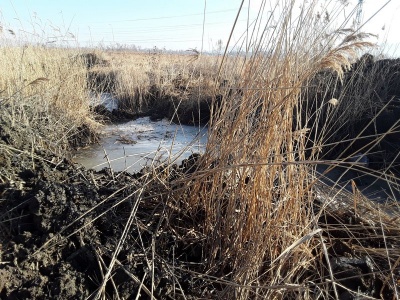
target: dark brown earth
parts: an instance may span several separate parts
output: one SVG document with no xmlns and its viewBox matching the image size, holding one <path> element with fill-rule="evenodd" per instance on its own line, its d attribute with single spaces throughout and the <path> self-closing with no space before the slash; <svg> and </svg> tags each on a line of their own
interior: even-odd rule
<svg viewBox="0 0 400 300">
<path fill-rule="evenodd" d="M 369 54 L 365 54 L 347 70 L 344 72 L 343 79 L 339 79 L 337 74 L 326 69 L 317 74 L 305 85 L 311 87 L 303 93 L 303 107 L 302 116 L 303 122 L 302 126 L 310 128 L 310 148 L 314 140 L 318 140 L 320 128 L 326 127 L 326 136 L 323 143 L 329 146 L 322 148 L 322 154 L 325 158 L 336 159 L 343 159 L 361 152 L 367 153 L 370 161 L 369 167 L 376 169 L 388 169 L 392 172 L 400 174 L 400 158 L 398 154 L 400 150 L 400 69 L 400 59 L 379 59 Z M 332 98 L 339 99 L 339 104 L 333 107 L 327 103 Z"/>
<path fill-rule="evenodd" d="M 169 182 L 190 171 L 197 156 L 170 169 L 167 175 L 161 170 L 156 176 L 146 170 L 136 174 L 114 173 L 108 169 L 98 172 L 88 170 L 54 154 L 47 150 L 33 149 L 29 141 L 34 132 L 20 124 L 11 125 L 2 114 L 0 121 L 0 299 L 78 299 L 93 298 L 101 283 L 131 213 L 135 218 L 117 256 L 111 279 L 105 287 L 106 298 L 134 299 L 139 292 L 143 299 L 149 298 L 149 289 L 153 288 L 155 297 L 162 299 L 180 298 L 183 293 L 200 296 L 201 292 L 212 293 L 199 285 L 190 273 L 181 271 L 187 264 L 200 263 L 198 267 L 189 269 L 201 271 L 201 227 L 189 220 L 168 199 Z M 87 130 L 81 129 L 70 139 L 71 147 L 88 143 Z M 185 223 L 171 231 L 169 227 Z M 138 289 L 143 279 L 142 290 Z M 1 106 L 3 112 L 8 108 Z M 188 238 L 191 231 L 194 235 Z"/>
<path fill-rule="evenodd" d="M 121 299 L 133 299 L 139 291 L 140 281 L 144 280 L 141 294 L 146 298 L 144 289 L 154 283 L 154 295 L 165 300 L 173 291 L 175 299 L 180 294 L 179 289 L 198 291 L 204 290 L 195 288 L 196 284 L 189 273 L 184 274 L 171 266 L 183 267 L 181 260 L 187 263 L 191 261 L 201 262 L 201 253 L 195 247 L 197 238 L 193 237 L 189 242 L 184 238 L 191 226 L 172 232 L 168 230 L 171 214 L 175 214 L 172 209 L 167 210 L 165 206 L 168 202 L 160 192 L 165 192 L 165 188 L 160 189 L 159 184 L 144 174 L 113 173 L 109 170 L 94 172 L 75 165 L 67 159 L 58 157 L 44 150 L 24 151 L 23 143 L 25 128 L 12 127 L 3 121 L 0 132 L 2 143 L 0 150 L 0 247 L 0 299 L 84 299 L 96 293 L 131 212 L 135 211 L 135 220 L 118 254 L 111 281 L 105 287 L 106 298 L 111 299 L 118 294 Z M 190 168 L 191 163 L 186 160 L 181 166 L 177 166 L 169 176 L 173 177 L 182 174 Z M 178 217 L 178 212 L 174 219 L 181 223 L 185 216 Z M 147 185 L 139 198 L 138 193 L 145 184 Z M 152 242 L 156 242 L 157 251 L 153 251 Z M 154 269 L 154 280 L 152 280 L 150 269 Z M 14 145 L 21 146 L 21 150 L 14 148 Z M 178 280 L 182 287 L 175 286 Z M 159 196 L 151 198 L 152 193 Z"/>
<path fill-rule="evenodd" d="M 191 262 L 201 263 L 201 253 L 196 245 L 196 237 L 187 242 L 179 234 L 187 234 L 190 228 L 185 228 L 182 233 L 168 231 L 170 221 L 166 214 L 165 202 L 160 201 L 163 197 L 149 197 L 149 193 L 154 189 L 158 189 L 157 184 L 150 184 L 140 201 L 136 195 L 146 181 L 140 173 L 133 175 L 125 173 L 113 174 L 108 170 L 97 172 L 88 171 L 73 165 L 70 161 L 40 153 L 41 159 L 33 159 L 26 154 L 17 152 L 8 158 L 1 158 L 2 178 L 13 178 L 0 185 L 1 205 L 1 236 L 0 295 L 2 299 L 84 299 L 96 291 L 118 243 L 131 211 L 137 210 L 134 223 L 117 257 L 112 279 L 106 286 L 107 298 L 111 298 L 118 294 L 121 299 L 133 299 L 138 292 L 140 282 L 144 277 L 144 286 L 150 288 L 152 281 L 150 271 L 154 262 L 154 294 L 159 298 L 167 300 L 176 281 L 180 282 L 185 292 L 192 290 L 191 294 L 196 295 L 196 284 L 188 273 L 184 274 L 171 266 L 183 266 Z M 154 253 L 152 249 L 153 240 L 158 249 Z M 175 290 L 174 299 L 181 293 Z M 183 172 L 183 165 L 176 171 Z M 156 257 L 152 263 L 152 254 Z M 182 221 L 184 216 L 179 217 Z"/>
</svg>

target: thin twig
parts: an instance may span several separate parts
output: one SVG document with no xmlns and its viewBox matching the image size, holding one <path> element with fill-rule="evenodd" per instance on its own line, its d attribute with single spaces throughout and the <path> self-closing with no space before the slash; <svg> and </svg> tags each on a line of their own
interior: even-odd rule
<svg viewBox="0 0 400 300">
<path fill-rule="evenodd" d="M 340 300 L 339 295 L 336 286 L 336 282 L 334 277 L 332 267 L 330 261 L 328 252 L 326 247 L 325 242 L 322 235 L 322 231 L 320 231 L 319 234 L 323 251 L 327 265 L 329 271 L 330 277 L 332 284 L 336 300 Z"/>
</svg>

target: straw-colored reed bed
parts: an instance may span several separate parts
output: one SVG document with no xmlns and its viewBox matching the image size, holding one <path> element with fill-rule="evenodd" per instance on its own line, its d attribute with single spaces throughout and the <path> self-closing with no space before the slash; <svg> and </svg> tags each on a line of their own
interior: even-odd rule
<svg viewBox="0 0 400 300">
<path fill-rule="evenodd" d="M 363 40 L 366 36 L 342 27 L 332 32 L 330 20 L 321 20 L 316 13 L 317 1 L 306 3 L 294 14 L 295 1 L 286 1 L 273 7 L 267 24 L 257 18 L 254 28 L 261 24 L 265 30 L 260 35 L 248 33 L 251 52 L 220 57 L 189 55 L 96 52 L 96 63 L 92 64 L 90 57 L 74 51 L 34 47 L 0 48 L 0 77 L 1 102 L 12 124 L 22 124 L 33 131 L 26 141 L 13 144 L 9 141 L 0 143 L 3 157 L 25 149 L 28 142 L 32 160 L 37 159 L 36 148 L 47 148 L 60 155 L 68 148 L 66 138 L 73 134 L 75 129 L 94 124 L 90 110 L 89 89 L 109 90 L 125 101 L 125 107 L 139 112 L 150 105 L 146 102 L 173 98 L 177 102 L 208 100 L 210 112 L 208 144 L 205 153 L 188 168 L 169 165 L 145 170 L 134 176 L 102 173 L 97 177 L 80 172 L 77 176 L 98 193 L 103 192 L 107 197 L 80 212 L 79 217 L 56 232 L 29 254 L 30 258 L 55 246 L 58 236 L 63 243 L 91 226 L 90 234 L 97 234 L 105 225 L 96 220 L 111 214 L 117 223 L 112 250 L 99 247 L 91 254 L 99 267 L 95 274 L 96 289 L 90 291 L 90 297 L 106 299 L 111 293 L 117 300 L 123 283 L 117 285 L 114 271 L 122 270 L 138 288 L 137 296 L 142 291 L 154 299 L 157 288 L 155 270 L 160 267 L 174 285 L 167 297 L 186 299 L 186 294 L 223 299 L 324 299 L 397 298 L 400 230 L 397 206 L 381 206 L 361 196 L 355 184 L 353 194 L 345 193 L 323 185 L 315 175 L 315 165 L 320 162 L 321 150 L 340 126 L 334 127 L 332 122 L 319 119 L 332 117 L 334 110 L 340 107 L 341 122 L 356 116 L 362 97 L 346 106 L 336 106 L 329 95 L 322 99 L 321 106 L 310 114 L 306 109 L 314 99 L 307 99 L 309 86 L 318 72 L 332 70 L 340 83 L 345 71 L 370 44 Z M 147 267 L 142 281 L 134 274 L 121 261 L 127 241 L 140 245 L 142 253 L 128 253 L 124 259 L 134 261 L 139 256 Z M 368 271 L 359 275 L 361 284 L 354 290 L 348 280 L 357 272 L 349 263 L 340 265 L 337 261 L 344 258 L 367 265 Z M 184 290 L 174 272 L 189 275 L 205 292 Z M 169 234 L 176 245 L 182 245 L 181 254 L 189 249 L 198 251 L 175 258 L 175 248 L 169 249 Z M 86 250 L 87 239 L 80 236 L 78 240 Z M 124 178 L 126 183 L 122 188 L 117 178 Z M 9 186 L 9 175 L 0 179 Z M 75 186 L 76 182 L 68 178 L 63 181 Z M 197 257 L 195 263 L 182 257 Z M 86 216 L 92 216 L 85 224 L 80 223 Z M 89 201 L 85 192 L 77 196 Z M 323 161 L 333 165 L 341 161 Z"/>
</svg>

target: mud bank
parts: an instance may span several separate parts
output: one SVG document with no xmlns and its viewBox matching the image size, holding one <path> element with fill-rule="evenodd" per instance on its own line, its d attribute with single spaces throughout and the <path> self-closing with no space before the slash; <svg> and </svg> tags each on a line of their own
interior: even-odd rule
<svg viewBox="0 0 400 300">
<path fill-rule="evenodd" d="M 97 172 L 86 170 L 64 159 L 43 152 L 33 155 L 10 150 L 5 158 L 4 151 L 1 161 L 2 172 L 0 190 L 2 201 L 0 205 L 1 242 L 0 295 L 2 299 L 72 299 L 93 298 L 100 286 L 113 257 L 115 257 L 112 275 L 103 292 L 108 300 L 119 295 L 120 299 L 135 299 L 136 293 L 141 293 L 143 299 L 150 299 L 151 289 L 156 299 L 210 298 L 217 299 L 223 285 L 202 275 L 206 271 L 207 259 L 204 255 L 203 243 L 206 238 L 202 233 L 203 218 L 201 213 L 194 216 L 186 215 L 177 202 L 171 198 L 171 192 L 180 188 L 175 182 L 194 170 L 198 156 L 193 156 L 179 166 L 175 165 L 167 172 L 161 168 L 155 173 L 144 170 L 136 174 L 114 173 L 107 169 Z M 352 237 L 341 230 L 343 225 L 354 226 L 364 221 L 350 213 L 337 211 L 320 217 L 319 226 L 326 229 L 324 238 L 336 240 L 328 249 L 335 276 L 343 286 L 353 291 L 361 291 L 366 295 L 375 296 L 384 295 L 385 300 L 391 298 L 393 293 L 385 283 L 385 276 L 374 273 L 376 266 L 388 271 L 387 261 L 375 259 L 372 263 L 367 257 L 358 255 L 351 242 Z M 388 229 L 385 243 L 362 239 L 362 246 L 369 249 L 399 248 L 400 244 Z M 366 232 L 360 227 L 352 232 L 361 238 Z M 224 271 L 217 269 L 207 275 L 221 277 Z M 339 288 L 343 297 L 350 297 L 351 292 Z M 118 247 L 126 227 L 129 231 L 122 244 Z M 327 267 L 321 260 L 321 268 Z"/>
<path fill-rule="evenodd" d="M 173 299 L 185 292 L 195 294 L 202 291 L 187 273 L 173 267 L 181 266 L 189 261 L 201 263 L 200 239 L 188 241 L 179 235 L 186 236 L 189 228 L 173 233 L 168 230 L 171 221 L 165 206 L 169 202 L 162 196 L 150 196 L 166 192 L 148 174 L 138 173 L 133 175 L 125 173 L 113 173 L 106 169 L 99 172 L 90 171 L 45 152 L 30 154 L 8 149 L 7 157 L 3 154 L 1 161 L 2 172 L 0 190 L 2 201 L 0 205 L 1 240 L 0 295 L 2 299 L 76 299 L 91 298 L 99 287 L 114 254 L 116 259 L 112 274 L 112 278 L 107 284 L 104 292 L 108 299 L 118 295 L 123 299 L 134 299 L 134 295 L 140 292 L 144 295 L 153 287 L 155 296 L 166 299 L 174 293 Z M 135 220 L 125 241 L 118 250 L 117 246 L 131 215 L 134 211 Z M 175 167 L 176 176 L 187 171 L 190 164 L 186 163 Z M 174 216 L 183 221 L 186 217 L 177 211 Z M 173 290 L 178 281 L 181 285 L 181 293 L 178 287 Z M 143 279 L 142 291 L 138 288 Z M 153 248 L 156 244 L 157 251 Z"/>
<path fill-rule="evenodd" d="M 165 265 L 172 265 L 179 260 L 174 255 L 182 255 L 183 248 L 190 251 L 192 242 L 182 241 L 182 250 L 175 250 L 174 245 L 179 242 L 167 230 L 169 219 L 161 193 L 166 193 L 169 189 L 161 185 L 148 170 L 134 175 L 106 170 L 98 172 L 89 171 L 45 149 L 51 146 L 43 141 L 32 145 L 32 139 L 46 132 L 45 121 L 36 130 L 18 122 L 13 124 L 7 116 L 7 107 L 1 106 L 2 113 L 0 120 L 0 299 L 76 299 L 93 298 L 101 283 L 106 269 L 114 254 L 131 212 L 135 212 L 135 224 L 131 226 L 131 232 L 116 255 L 115 267 L 112 276 L 102 293 L 108 298 L 118 297 L 132 300 L 137 293 L 150 294 L 149 290 L 152 286 L 155 295 L 167 297 L 178 279 L 186 290 L 191 290 L 190 276 L 185 275 L 174 269 L 167 269 Z M 187 160 L 180 166 L 176 166 L 167 175 L 175 177 L 186 172 L 190 164 Z M 74 141 L 81 146 L 87 143 L 87 131 L 81 130 L 72 136 Z M 156 239 L 162 253 L 150 251 Z M 175 296 L 184 293 L 174 289 Z M 178 230 L 175 234 L 187 234 Z M 151 268 L 153 276 L 149 273 Z"/>
<path fill-rule="evenodd" d="M 126 66 L 118 67 L 114 66 L 115 71 L 112 66 L 112 62 L 108 61 L 93 53 L 87 53 L 81 56 L 86 63 L 87 72 L 86 77 L 88 90 L 95 94 L 102 94 L 106 93 L 113 94 L 118 100 L 118 108 L 108 111 L 104 104 L 94 108 L 95 112 L 103 116 L 106 121 L 117 122 L 123 120 L 131 120 L 136 117 L 148 116 L 154 121 L 160 120 L 166 118 L 177 124 L 190 125 L 206 124 L 210 120 L 211 108 L 214 102 L 211 93 L 212 87 L 208 81 L 212 82 L 211 78 L 206 79 L 202 78 L 197 80 L 186 74 L 185 76 L 180 73 L 161 76 L 154 70 L 149 71 L 142 74 L 136 72 L 128 76 L 125 73 Z M 130 78 L 140 76 L 144 82 L 138 82 Z"/>
<path fill-rule="evenodd" d="M 93 107 L 93 111 L 100 117 L 98 119 L 107 123 L 115 123 L 124 122 L 138 118 L 147 116 L 150 117 L 151 121 L 159 121 L 165 118 L 177 124 L 188 125 L 206 125 L 210 118 L 212 99 L 204 100 L 198 103 L 194 102 L 183 102 L 177 98 L 152 98 L 150 103 L 146 108 L 128 107 L 122 103 L 127 99 L 119 99 L 120 107 L 110 110 L 104 105 L 98 105 Z"/>
<path fill-rule="evenodd" d="M 400 160 L 398 154 L 400 150 L 399 118 L 400 106 L 400 59 L 380 59 L 366 53 L 356 62 L 351 65 L 344 73 L 343 78 L 328 70 L 322 71 L 315 75 L 310 81 L 304 85 L 309 87 L 303 91 L 302 120 L 302 126 L 310 129 L 309 136 L 312 141 L 317 141 L 322 139 L 325 146 L 321 149 L 321 156 L 332 159 L 344 159 L 360 152 L 368 154 L 369 160 L 369 167 L 378 170 L 387 169 L 399 175 Z M 326 132 L 322 137 L 322 127 Z M 330 100 L 334 99 L 333 105 Z"/>
</svg>

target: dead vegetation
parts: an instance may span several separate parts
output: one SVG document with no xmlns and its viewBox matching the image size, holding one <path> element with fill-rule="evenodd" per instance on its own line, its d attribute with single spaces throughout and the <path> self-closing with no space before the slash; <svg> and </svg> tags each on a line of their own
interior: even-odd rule
<svg viewBox="0 0 400 300">
<path fill-rule="evenodd" d="M 89 70 L 89 79 L 91 89 L 98 92 L 111 92 L 119 99 L 120 108 L 139 114 L 150 114 L 154 120 L 166 117 L 177 123 L 186 124 L 192 124 L 207 123 L 210 117 L 210 109 L 212 98 L 216 95 L 223 96 L 236 86 L 235 81 L 232 74 L 236 73 L 238 58 L 230 58 L 228 63 L 230 68 L 221 79 L 217 79 L 218 68 L 222 57 L 210 55 L 199 55 L 192 51 L 177 54 L 159 51 L 140 52 L 124 51 L 115 52 L 109 51 L 98 51 L 91 55 L 98 57 L 99 63 L 92 66 Z"/>
<path fill-rule="evenodd" d="M 0 79 L 0 101 L 3 117 L 13 126 L 24 126 L 29 133 L 24 139 L 18 141 L 18 147 L 28 147 L 48 149 L 63 156 L 73 146 L 79 146 L 77 139 L 81 139 L 82 145 L 95 141 L 94 131 L 98 125 L 93 119 L 86 87 L 86 73 L 83 62 L 74 50 L 46 48 L 31 46 L 18 47 L 12 46 L 5 46 L 0 48 L 0 70 L 2 75 Z M 11 139 L 13 134 L 9 133 Z"/>
<path fill-rule="evenodd" d="M 369 44 L 353 31 L 335 31 L 328 39 L 313 27 L 317 23 L 314 2 L 303 7 L 295 22 L 292 18 L 293 3 L 273 11 L 279 20 L 272 28 L 267 23 L 262 36 L 253 36 L 254 51 L 245 56 L 230 56 L 222 66 L 220 58 L 200 57 L 194 61 L 185 56 L 107 53 L 99 60 L 90 56 L 58 57 L 57 62 L 68 61 L 67 67 L 55 65 L 60 74 L 42 65 L 45 58 L 35 64 L 8 64 L 14 76 L 1 83 L 1 107 L 6 112 L 3 124 L 12 124 L 25 139 L 20 126 L 46 128 L 47 119 L 58 115 L 52 125 L 61 123 L 60 111 L 68 118 L 85 124 L 90 117 L 86 81 L 87 72 L 95 72 L 96 87 L 111 91 L 126 101 L 124 105 L 141 110 L 151 105 L 147 101 L 174 98 L 173 113 L 188 101 L 195 103 L 206 99 L 210 112 L 208 145 L 203 156 L 193 156 L 181 165 L 154 166 L 137 174 L 114 173 L 106 170 L 96 173 L 75 168 L 66 161 L 48 160 L 38 148 L 52 148 L 37 141 L 38 130 L 30 137 L 29 144 L 2 137 L 0 165 L 9 173 L 1 176 L 1 241 L 4 252 L 0 268 L 7 276 L 19 268 L 19 288 L 2 285 L 1 297 L 32 295 L 33 291 L 23 276 L 40 280 L 40 297 L 56 296 L 58 291 L 66 297 L 72 297 L 65 285 L 51 282 L 53 276 L 67 280 L 72 276 L 80 296 L 92 299 L 132 299 L 141 297 L 167 299 L 209 298 L 222 299 L 398 299 L 400 231 L 397 202 L 375 203 L 361 194 L 354 181 L 352 194 L 342 188 L 324 185 L 315 170 L 317 163 L 325 163 L 332 167 L 345 163 L 339 159 L 321 162 L 322 150 L 336 133 L 340 135 L 348 119 L 356 118 L 362 109 L 371 113 L 388 105 L 390 98 L 378 103 L 372 97 L 376 89 L 368 72 L 361 73 L 371 81 L 361 80 L 351 72 L 358 92 L 346 88 L 330 91 L 330 86 L 346 82 L 346 69 Z M 44 263 L 50 257 L 54 272 L 44 267 L 36 276 L 27 271 L 33 265 Z M 332 71 L 316 88 L 312 83 L 318 82 L 318 73 Z M 36 49 L 15 49 L 19 58 Z M 397 176 L 387 177 L 389 185 L 396 190 Z M 343 104 L 350 92 L 350 98 L 359 97 L 349 105 Z M 68 137 L 72 127 L 59 129 Z M 8 62 L 9 51 L 3 51 L 4 63 Z M 366 173 L 373 172 L 364 167 L 359 170 Z M 102 72 L 111 78 L 102 80 Z M 14 167 L 10 161 L 20 158 Z M 47 144 L 49 136 L 41 138 Z M 70 82 L 76 84 L 65 90 Z M 357 135 L 350 142 L 357 141 Z"/>
</svg>

